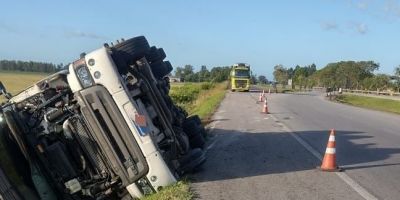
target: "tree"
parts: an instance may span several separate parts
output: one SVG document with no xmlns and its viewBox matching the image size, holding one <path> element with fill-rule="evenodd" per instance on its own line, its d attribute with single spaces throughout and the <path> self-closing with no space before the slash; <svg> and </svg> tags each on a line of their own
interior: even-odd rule
<svg viewBox="0 0 400 200">
<path fill-rule="evenodd" d="M 52 63 L 37 62 L 31 61 L 25 61 L 5 60 L 0 60 L 0 70 L 19 71 L 39 72 L 55 72 L 63 69 L 62 66 L 60 67 L 63 64 L 56 65 Z"/>
<path fill-rule="evenodd" d="M 376 88 L 378 90 L 384 90 L 389 88 L 390 84 L 390 76 L 389 76 L 385 74 L 376 74 L 378 75 L 374 76 Z"/>
<path fill-rule="evenodd" d="M 274 73 L 273 71 L 274 79 L 274 80 L 280 84 L 284 85 L 283 86 L 284 88 L 287 84 L 288 80 L 288 72 L 286 68 L 285 68 L 281 65 L 276 65 L 274 68 Z"/>
<path fill-rule="evenodd" d="M 257 84 L 258 80 L 257 82 L 257 75 L 252 73 L 251 74 L 250 78 L 251 84 Z"/>
<path fill-rule="evenodd" d="M 396 76 L 400 77 L 400 64 L 399 66 L 395 68 L 395 76 Z"/>
<path fill-rule="evenodd" d="M 265 76 L 261 75 L 259 76 L 258 77 L 258 82 L 262 84 L 267 84 L 268 82 L 267 78 Z"/>
<path fill-rule="evenodd" d="M 397 91 L 400 92 L 400 64 L 399 66 L 395 68 L 396 84 L 397 82 L 396 86 L 397 84 Z"/>
<path fill-rule="evenodd" d="M 364 85 L 363 80 L 370 77 L 374 76 L 373 72 L 379 68 L 379 64 L 372 61 L 361 61 L 357 62 L 353 61 L 343 61 L 335 63 L 330 63 L 322 69 L 315 72 L 313 76 L 314 82 L 321 86 L 328 87 L 339 87 L 353 89 L 359 88 Z M 314 67 L 312 66 L 309 68 L 311 69 Z"/>
<path fill-rule="evenodd" d="M 291 69 L 290 67 L 287 71 L 288 75 L 288 79 L 292 79 L 294 75 L 295 70 L 291 67 Z M 296 68 L 298 66 L 297 64 Z"/>
<path fill-rule="evenodd" d="M 221 82 L 229 79 L 229 75 L 230 73 L 231 67 L 225 66 L 227 67 L 215 67 L 211 69 L 210 73 L 210 77 L 211 81 L 216 82 Z"/>
<path fill-rule="evenodd" d="M 302 87 L 302 86 L 306 86 L 307 84 L 306 85 L 307 80 L 306 80 L 308 76 L 307 71 L 307 67 L 301 67 L 297 68 L 297 66 L 293 77 L 292 84 L 294 85 L 296 84 L 300 86 L 300 90 Z"/>
<path fill-rule="evenodd" d="M 205 65 L 202 65 L 200 71 L 198 72 L 199 74 L 199 81 L 201 82 L 210 80 L 209 79 L 210 73 Z"/>
<path fill-rule="evenodd" d="M 183 74 L 186 75 L 184 76 L 189 75 L 194 73 L 194 69 L 192 65 L 185 65 L 183 69 Z"/>
<path fill-rule="evenodd" d="M 182 76 L 184 75 L 183 68 L 179 67 L 176 67 L 175 72 L 175 77 L 181 78 L 185 78 Z"/>
</svg>

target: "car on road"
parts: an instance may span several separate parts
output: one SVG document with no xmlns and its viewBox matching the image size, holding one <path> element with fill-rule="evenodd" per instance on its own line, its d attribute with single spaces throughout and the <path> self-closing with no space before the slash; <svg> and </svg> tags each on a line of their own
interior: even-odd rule
<svg viewBox="0 0 400 200">
<path fill-rule="evenodd" d="M 104 44 L 101 48 L 86 54 L 81 54 L 80 58 L 68 65 L 67 69 L 49 76 L 14 96 L 9 95 L 1 84 L 0 91 L 9 98 L 0 108 L 1 128 L 0 132 L 10 148 L 17 151 L 12 153 L 13 161 L 24 178 L 31 193 L 42 199 L 128 199 L 137 198 L 160 190 L 164 187 L 174 183 L 185 173 L 189 173 L 205 162 L 205 155 L 203 149 L 205 142 L 205 131 L 198 116 L 190 116 L 182 109 L 174 104 L 169 96 L 169 82 L 165 77 L 173 70 L 169 61 L 164 61 L 166 55 L 162 48 L 151 47 L 145 37 L 140 36 L 125 40 L 118 41 L 115 45 Z"/>
</svg>

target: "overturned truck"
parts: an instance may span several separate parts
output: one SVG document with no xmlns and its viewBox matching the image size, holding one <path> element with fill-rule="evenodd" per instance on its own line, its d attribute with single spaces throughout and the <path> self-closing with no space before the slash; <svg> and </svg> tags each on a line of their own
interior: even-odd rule
<svg viewBox="0 0 400 200">
<path fill-rule="evenodd" d="M 197 116 L 190 116 L 182 109 L 174 104 L 169 96 L 169 83 L 166 77 L 172 70 L 171 64 L 164 60 L 166 56 L 162 48 L 150 47 L 145 37 L 141 36 L 126 40 L 122 40 L 114 45 L 105 44 L 102 48 L 86 54 L 81 54 L 79 59 L 68 65 L 68 69 L 49 76 L 11 98 L 3 86 L 0 90 L 9 98 L 0 108 L 1 133 L 6 136 L 8 145 L 18 150 L 13 155 L 20 171 L 25 171 L 25 179 L 31 194 L 37 194 L 38 199 L 127 199 L 138 198 L 144 195 L 155 192 L 177 181 L 183 174 L 192 172 L 206 160 L 202 149 L 205 143 L 205 130 Z"/>
</svg>

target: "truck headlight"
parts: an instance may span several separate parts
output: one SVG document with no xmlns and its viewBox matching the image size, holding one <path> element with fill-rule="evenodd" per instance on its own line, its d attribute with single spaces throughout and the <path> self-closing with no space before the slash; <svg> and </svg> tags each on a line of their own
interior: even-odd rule
<svg viewBox="0 0 400 200">
<path fill-rule="evenodd" d="M 86 88 L 93 85 L 93 80 L 91 75 L 90 74 L 89 69 L 85 66 L 87 65 L 80 65 L 76 67 L 75 66 L 75 70 L 77 77 L 78 75 L 79 82 L 81 83 L 82 87 Z"/>
</svg>

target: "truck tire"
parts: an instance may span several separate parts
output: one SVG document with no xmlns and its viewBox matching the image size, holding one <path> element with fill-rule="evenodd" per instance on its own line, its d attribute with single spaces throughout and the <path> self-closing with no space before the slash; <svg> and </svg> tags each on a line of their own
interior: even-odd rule
<svg viewBox="0 0 400 200">
<path fill-rule="evenodd" d="M 166 71 L 164 76 L 165 76 L 172 72 L 173 68 L 171 63 L 169 62 L 171 61 L 164 61 L 164 62 L 166 66 Z"/>
<path fill-rule="evenodd" d="M 170 73 L 173 69 L 171 63 L 168 61 L 158 61 L 150 64 L 153 74 L 156 78 L 160 79 L 164 77 Z"/>
<path fill-rule="evenodd" d="M 202 138 L 207 139 L 207 133 L 206 129 L 202 126 L 201 125 L 199 126 L 200 132 L 200 134 L 204 137 Z"/>
<path fill-rule="evenodd" d="M 195 122 L 196 124 L 201 125 L 201 120 L 198 115 L 194 115 L 189 117 L 185 120 L 191 121 L 191 120 Z"/>
<path fill-rule="evenodd" d="M 182 126 L 183 130 L 189 137 L 189 138 L 193 137 L 196 131 L 197 129 L 198 131 L 198 126 L 196 122 L 193 120 L 187 120 L 187 119 L 183 122 Z"/>
<path fill-rule="evenodd" d="M 196 149 L 193 149 L 186 155 L 179 160 L 180 166 L 177 171 L 181 175 L 193 172 L 194 171 L 200 167 L 206 160 L 205 154 L 204 151 L 198 148 L 194 148 Z"/>
<path fill-rule="evenodd" d="M 123 58 L 126 63 L 131 64 L 137 60 L 145 56 L 146 54 L 150 49 L 149 43 L 148 43 L 147 39 L 143 36 L 139 36 L 127 40 L 117 44 L 112 47 L 112 49 L 117 51 L 117 54 Z"/>
<path fill-rule="evenodd" d="M 191 148 L 199 148 L 203 149 L 205 145 L 205 143 L 206 143 L 204 138 L 198 130 L 197 129 L 197 133 L 193 136 L 195 137 L 189 138 L 189 140 Z"/>
<path fill-rule="evenodd" d="M 163 58 L 160 60 L 164 60 L 166 58 L 166 54 L 164 50 L 162 49 L 164 48 L 158 48 L 158 53 L 160 57 L 161 58 Z"/>
<path fill-rule="evenodd" d="M 183 130 L 178 127 L 174 127 L 174 132 L 175 130 L 177 140 L 179 144 L 181 150 L 183 155 L 184 154 L 187 153 L 190 149 L 190 143 L 189 139 L 187 135 Z"/>
<path fill-rule="evenodd" d="M 166 55 L 163 49 L 161 48 L 157 48 L 154 46 L 152 46 L 145 56 L 146 56 L 146 58 L 149 63 L 153 63 L 155 62 L 164 60 L 166 57 Z"/>
</svg>

